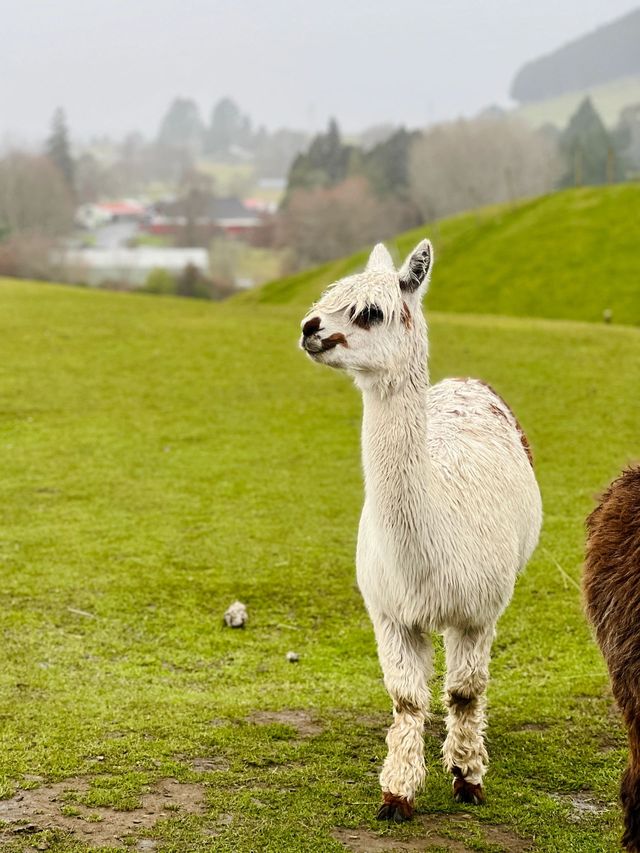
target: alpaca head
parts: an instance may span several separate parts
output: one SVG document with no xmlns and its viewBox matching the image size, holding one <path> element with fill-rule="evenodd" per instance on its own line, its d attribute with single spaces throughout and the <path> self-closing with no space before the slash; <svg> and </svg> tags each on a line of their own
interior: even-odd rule
<svg viewBox="0 0 640 853">
<path fill-rule="evenodd" d="M 417 361 L 424 363 L 426 359 L 426 326 L 421 307 L 421 300 L 427 288 L 433 259 L 433 251 L 429 240 L 422 240 L 409 255 L 400 269 L 396 270 L 390 255 L 383 244 L 377 244 L 371 253 L 365 271 L 334 282 L 303 318 L 300 345 L 314 361 L 347 370 L 362 389 L 376 385 L 394 385 L 406 378 L 409 368 Z"/>
</svg>

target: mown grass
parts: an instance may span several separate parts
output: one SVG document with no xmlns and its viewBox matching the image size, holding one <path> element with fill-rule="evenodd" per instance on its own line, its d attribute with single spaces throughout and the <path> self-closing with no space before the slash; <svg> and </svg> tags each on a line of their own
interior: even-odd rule
<svg viewBox="0 0 640 853">
<path fill-rule="evenodd" d="M 421 823 L 389 828 L 376 824 L 377 780 L 390 704 L 381 682 L 370 626 L 354 582 L 353 555 L 362 488 L 359 466 L 360 399 L 344 377 L 310 365 L 296 348 L 300 306 L 237 301 L 221 305 L 2 281 L 0 285 L 0 565 L 0 614 L 4 659 L 0 674 L 0 791 L 7 797 L 33 773 L 53 781 L 80 774 L 91 777 L 87 805 L 133 808 L 146 785 L 167 776 L 206 784 L 206 816 L 175 816 L 152 831 L 163 851 L 337 851 L 344 848 L 330 835 L 335 826 L 365 827 L 396 840 L 421 836 Z M 480 824 L 503 825 L 530 839 L 535 851 L 616 851 L 620 825 L 615 797 L 626 750 L 600 658 L 582 616 L 579 589 L 584 519 L 597 493 L 624 464 L 640 456 L 638 330 L 538 320 L 430 313 L 432 376 L 475 375 L 488 379 L 513 405 L 531 438 L 546 510 L 542 541 L 501 624 L 493 658 L 490 697 L 488 804 L 474 812 Z M 438 760 L 439 740 L 426 737 L 430 776 L 417 804 L 421 813 L 458 814 Z M 264 710 L 305 709 L 322 730 L 302 738 L 287 724 L 256 725 L 251 714 Z M 40 842 L 56 853 L 88 849 L 62 833 L 49 832 L 5 842 L 7 851 L 26 851 Z M 245 631 L 224 629 L 221 614 L 236 597 L 247 603 L 251 619 Z M 568 796 L 585 791 L 601 805 L 602 812 L 575 817 Z M 452 834 L 475 839 L 475 850 L 494 850 L 476 830 L 456 828 Z M 191 767 L 194 757 L 214 758 L 221 768 L 198 773 Z M 429 302 L 438 302 L 442 279 L 436 270 Z M 290 648 L 301 655 L 295 666 L 284 659 Z M 435 701 L 436 729 L 443 711 Z"/>
<path fill-rule="evenodd" d="M 464 313 L 501 314 L 602 322 L 605 308 L 613 312 L 613 323 L 640 325 L 640 276 L 637 251 L 640 244 L 640 182 L 608 187 L 571 190 L 517 204 L 471 212 L 409 232 L 389 243 L 400 261 L 426 233 L 434 242 L 436 252 L 435 283 L 430 301 L 433 310 Z M 322 271 L 313 270 L 272 283 L 243 297 L 250 302 L 306 305 L 318 296 L 318 288 L 357 268 L 367 256 L 361 253 L 325 266 Z"/>
</svg>

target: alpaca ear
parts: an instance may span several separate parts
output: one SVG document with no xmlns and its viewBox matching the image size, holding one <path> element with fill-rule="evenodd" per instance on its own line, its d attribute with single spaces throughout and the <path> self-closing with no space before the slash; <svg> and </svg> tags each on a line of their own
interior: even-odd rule
<svg viewBox="0 0 640 853">
<path fill-rule="evenodd" d="M 383 243 L 377 243 L 373 249 L 369 257 L 366 268 L 368 270 L 376 268 L 395 270 L 395 267 L 393 261 L 389 252 Z"/>
<path fill-rule="evenodd" d="M 433 260 L 433 251 L 432 246 L 429 240 L 423 239 L 408 256 L 399 271 L 400 288 L 405 292 L 412 293 L 421 288 L 426 291 Z"/>
</svg>

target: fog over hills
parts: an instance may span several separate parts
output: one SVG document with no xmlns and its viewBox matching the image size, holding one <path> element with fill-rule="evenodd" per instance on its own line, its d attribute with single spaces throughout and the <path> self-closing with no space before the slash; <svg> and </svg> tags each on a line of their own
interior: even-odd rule
<svg viewBox="0 0 640 853">
<path fill-rule="evenodd" d="M 0 144 L 6 134 L 39 142 L 45 135 L 55 107 L 64 107 L 74 139 L 100 134 L 121 135 L 137 128 L 147 136 L 155 135 L 166 106 L 177 96 L 193 98 L 206 119 L 213 104 L 226 94 L 239 103 L 257 125 L 293 127 L 312 133 L 324 128 L 331 115 L 349 132 L 385 121 L 416 127 L 475 113 L 492 103 L 508 106 L 508 86 L 514 72 L 527 58 L 539 57 L 638 6 L 637 0 L 548 0 L 529 3 L 500 0 L 394 0 L 351 0 L 325 0 L 320 4 L 300 4 L 292 0 L 272 0 L 267 4 L 249 0 L 148 0 L 101 2 L 97 0 L 59 0 L 54 4 L 25 0 L 3 4 L 0 78 L 7 84 L 0 88 Z"/>
<path fill-rule="evenodd" d="M 640 75 L 640 7 L 626 15 L 589 33 L 538 59 L 529 62 L 522 67 L 515 77 L 511 89 L 511 96 L 523 104 L 555 97 L 566 93 L 580 91 L 627 77 Z"/>
</svg>

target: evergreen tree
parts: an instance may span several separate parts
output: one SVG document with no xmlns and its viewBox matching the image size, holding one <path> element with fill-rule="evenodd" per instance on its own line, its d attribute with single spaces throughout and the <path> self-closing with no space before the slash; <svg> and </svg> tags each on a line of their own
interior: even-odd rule
<svg viewBox="0 0 640 853">
<path fill-rule="evenodd" d="M 620 114 L 618 123 L 613 133 L 613 137 L 620 162 L 621 168 L 627 175 L 637 174 L 640 169 L 640 102 L 624 108 Z"/>
<path fill-rule="evenodd" d="M 312 141 L 307 152 L 299 155 L 295 160 L 289 173 L 287 194 L 296 189 L 310 189 L 318 187 L 332 187 L 342 182 L 350 173 L 355 152 L 352 146 L 347 145 L 342 142 L 338 125 L 335 119 L 331 119 L 326 132 L 317 135 Z"/>
<path fill-rule="evenodd" d="M 218 102 L 213 109 L 207 135 L 206 148 L 209 153 L 221 155 L 226 155 L 234 145 L 246 148 L 251 147 L 252 135 L 251 120 L 241 112 L 238 106 L 232 99 L 225 97 Z"/>
<path fill-rule="evenodd" d="M 409 191 L 409 155 L 412 144 L 419 136 L 419 132 L 410 132 L 401 127 L 387 139 L 379 143 L 364 154 L 362 168 L 364 174 L 368 179 L 374 191 L 380 196 L 395 195 L 403 198 L 407 196 Z"/>
<path fill-rule="evenodd" d="M 560 138 L 560 150 L 566 161 L 566 171 L 560 183 L 564 186 L 597 185 L 616 180 L 620 178 L 620 169 L 614 143 L 589 97 L 586 97 L 580 104 Z"/>
<path fill-rule="evenodd" d="M 157 140 L 160 145 L 167 148 L 181 149 L 195 155 L 201 150 L 204 136 L 204 126 L 197 106 L 192 99 L 178 97 L 174 99 L 162 120 Z"/>
<path fill-rule="evenodd" d="M 74 185 L 74 162 L 70 151 L 69 134 L 65 114 L 62 108 L 57 108 L 53 116 L 50 134 L 46 142 L 46 153 L 51 162 L 56 166 L 63 178 L 69 190 L 73 193 Z"/>
</svg>

